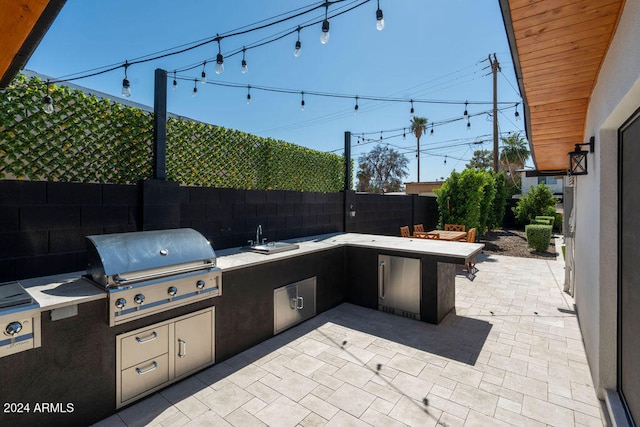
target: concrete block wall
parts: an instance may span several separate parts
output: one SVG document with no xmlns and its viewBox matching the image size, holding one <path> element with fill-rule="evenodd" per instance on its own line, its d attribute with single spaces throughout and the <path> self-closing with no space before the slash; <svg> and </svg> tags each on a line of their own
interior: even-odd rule
<svg viewBox="0 0 640 427">
<path fill-rule="evenodd" d="M 17 181 L 0 181 L 0 282 L 86 270 L 86 235 L 187 227 L 194 228 L 211 241 L 215 250 L 246 245 L 248 240 L 255 239 L 256 227 L 261 224 L 264 238 L 273 241 L 341 231 L 345 231 L 399 236 L 399 226 L 422 223 L 428 230 L 437 226 L 437 205 L 434 198 L 416 196 L 386 196 L 348 192 L 346 210 L 344 193 L 320 193 L 274 190 L 244 190 L 198 187 L 181 187 L 177 183 L 164 181 L 147 181 L 132 185 Z M 356 212 L 356 217 L 344 216 L 352 204 Z"/>
</svg>

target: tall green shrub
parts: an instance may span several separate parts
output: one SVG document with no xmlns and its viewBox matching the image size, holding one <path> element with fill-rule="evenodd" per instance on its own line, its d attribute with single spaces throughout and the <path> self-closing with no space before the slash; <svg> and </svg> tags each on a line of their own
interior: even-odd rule
<svg viewBox="0 0 640 427">
<path fill-rule="evenodd" d="M 556 199 L 554 197 L 552 192 L 548 186 L 543 183 L 536 186 L 531 187 L 524 197 L 519 200 L 513 209 L 515 216 L 516 222 L 520 224 L 528 224 L 537 216 L 555 216 Z"/>
<path fill-rule="evenodd" d="M 447 223 L 465 224 L 468 229 L 476 227 L 479 234 L 483 234 L 492 223 L 502 221 L 502 217 L 496 218 L 501 210 L 495 205 L 498 192 L 496 186 L 496 180 L 492 172 L 468 168 L 460 173 L 454 171 L 450 176 L 436 192 L 439 212 L 439 219 L 441 226 Z M 504 199 L 501 207 L 504 211 Z"/>
</svg>

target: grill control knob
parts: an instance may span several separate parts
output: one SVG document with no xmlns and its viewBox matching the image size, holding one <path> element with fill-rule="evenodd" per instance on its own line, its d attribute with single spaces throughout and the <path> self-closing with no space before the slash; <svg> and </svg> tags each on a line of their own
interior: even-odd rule
<svg viewBox="0 0 640 427">
<path fill-rule="evenodd" d="M 142 294 L 137 294 L 134 298 L 134 303 L 141 305 L 144 301 L 145 300 L 145 296 Z"/>
<path fill-rule="evenodd" d="M 22 324 L 19 322 L 10 322 L 5 329 L 5 333 L 10 336 L 13 336 L 19 333 L 22 329 Z"/>
<path fill-rule="evenodd" d="M 196 287 L 199 289 L 204 289 L 205 285 L 206 284 L 204 280 L 198 280 L 196 284 Z"/>
<path fill-rule="evenodd" d="M 122 298 L 118 298 L 115 302 L 115 306 L 119 309 L 121 309 L 125 307 L 127 302 L 126 299 Z"/>
<path fill-rule="evenodd" d="M 175 286 L 172 286 L 168 288 L 168 294 L 173 297 L 174 296 L 176 295 L 178 290 L 177 289 Z"/>
</svg>

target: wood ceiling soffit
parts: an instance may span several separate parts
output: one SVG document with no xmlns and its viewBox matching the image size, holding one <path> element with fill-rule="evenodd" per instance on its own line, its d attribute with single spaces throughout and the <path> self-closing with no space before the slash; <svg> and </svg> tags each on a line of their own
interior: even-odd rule
<svg viewBox="0 0 640 427">
<path fill-rule="evenodd" d="M 2 43 L 3 47 L 0 51 L 0 61 L 3 71 L 7 68 L 9 64 L 14 58 L 22 46 L 41 15 L 49 0 L 1 0 L 2 15 L 0 13 L 0 27 L 3 33 L 2 38 Z"/>
</svg>

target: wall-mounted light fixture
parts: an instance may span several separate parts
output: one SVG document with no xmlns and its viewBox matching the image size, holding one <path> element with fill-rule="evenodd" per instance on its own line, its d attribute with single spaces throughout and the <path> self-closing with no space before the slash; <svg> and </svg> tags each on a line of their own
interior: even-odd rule
<svg viewBox="0 0 640 427">
<path fill-rule="evenodd" d="M 575 150 L 568 153 L 569 157 L 569 175 L 585 175 L 588 173 L 587 162 L 587 153 L 594 153 L 595 137 L 591 136 L 589 143 L 575 144 Z M 589 145 L 589 151 L 584 151 L 579 147 Z"/>
<path fill-rule="evenodd" d="M 356 216 L 356 212 L 354 207 L 353 204 L 351 204 L 349 210 L 349 216 L 353 218 L 354 217 Z"/>
</svg>

